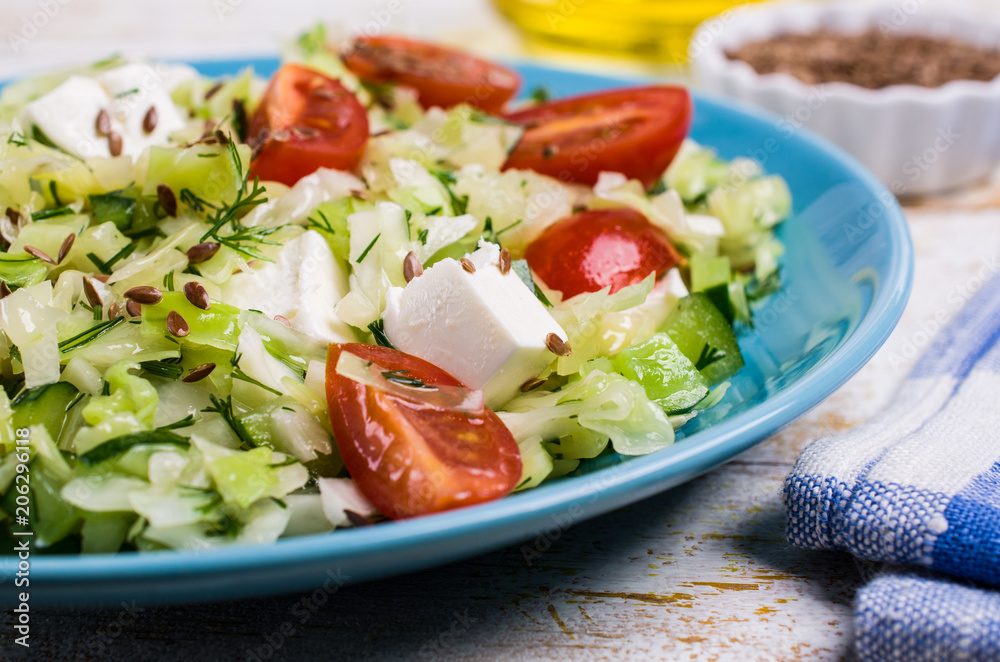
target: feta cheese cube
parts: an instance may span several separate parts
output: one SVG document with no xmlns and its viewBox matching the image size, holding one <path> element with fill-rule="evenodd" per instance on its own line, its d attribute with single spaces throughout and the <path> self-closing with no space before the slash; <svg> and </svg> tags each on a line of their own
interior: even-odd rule
<svg viewBox="0 0 1000 662">
<path fill-rule="evenodd" d="M 314 338 L 328 342 L 355 342 L 357 338 L 349 326 L 340 320 L 333 309 L 348 290 L 346 269 L 336 260 L 322 235 L 312 229 L 284 244 L 275 262 L 262 262 L 253 270 L 236 274 L 222 287 L 222 301 L 242 308 L 258 310 L 271 317 L 280 315 L 288 319 L 294 328 Z"/>
<path fill-rule="evenodd" d="M 53 90 L 26 105 L 20 119 L 25 127 L 35 126 L 59 148 L 81 158 L 111 155 L 108 138 L 97 131 L 97 117 L 102 110 L 108 113 L 110 130 L 122 138 L 121 154 L 136 159 L 148 146 L 167 144 L 170 133 L 184 127 L 185 122 L 170 96 L 161 76 L 150 65 L 128 64 L 90 78 L 77 75 L 71 76 Z M 151 108 L 155 108 L 157 119 L 152 131 L 145 132 L 144 121 Z"/>
<path fill-rule="evenodd" d="M 68 153 L 83 157 L 110 155 L 107 139 L 98 135 L 96 128 L 96 118 L 100 112 L 109 106 L 110 98 L 105 89 L 94 79 L 78 76 L 71 76 L 51 91 L 26 105 L 21 115 L 21 123 L 26 127 L 37 127 L 55 145 Z"/>
<path fill-rule="evenodd" d="M 469 274 L 457 260 L 447 258 L 433 265 L 404 287 L 393 287 L 388 290 L 383 316 L 385 333 L 394 346 L 402 351 L 422 358 L 445 370 L 471 388 L 484 390 L 488 405 L 495 408 L 514 397 L 525 382 L 541 373 L 556 357 L 546 346 L 547 335 L 555 334 L 565 342 L 567 334 L 513 271 L 501 275 L 499 268 L 499 246 L 481 241 L 480 248 L 468 257 L 476 271 Z"/>
<path fill-rule="evenodd" d="M 164 78 L 148 65 L 132 63 L 99 74 L 95 80 L 103 86 L 111 98 L 109 113 L 120 128 L 122 139 L 122 153 L 136 159 L 149 146 L 166 144 L 171 133 L 184 127 L 185 123 L 164 84 Z M 157 119 L 153 130 L 147 133 L 144 128 L 144 121 L 150 109 L 154 109 Z"/>
</svg>

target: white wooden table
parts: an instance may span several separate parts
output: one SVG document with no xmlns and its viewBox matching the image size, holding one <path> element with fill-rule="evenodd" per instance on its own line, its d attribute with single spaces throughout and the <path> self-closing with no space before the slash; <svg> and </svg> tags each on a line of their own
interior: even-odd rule
<svg viewBox="0 0 1000 662">
<path fill-rule="evenodd" d="M 307 595 L 167 609 L 35 613 L 30 660 L 194 660 L 340 659 L 578 659 L 821 660 L 848 657 L 851 646 L 851 602 L 868 569 L 842 554 L 800 552 L 784 542 L 780 486 L 799 451 L 811 440 L 863 422 L 886 402 L 926 342 L 922 329 L 941 311 L 953 316 L 963 299 L 962 288 L 982 265 L 1000 257 L 1000 188 L 997 184 L 907 208 L 917 252 L 917 273 L 912 300 L 898 329 L 872 362 L 824 403 L 774 437 L 721 468 L 686 485 L 566 531 L 528 565 L 519 546 L 418 574 L 344 588 L 318 605 Z M 176 0 L 171 3 L 119 3 L 108 0 L 5 0 L 0 6 L 0 78 L 28 70 L 104 57 L 111 51 L 144 52 L 165 58 L 273 53 L 279 41 L 317 20 L 343 17 L 348 29 L 384 19 L 390 30 L 429 35 L 489 53 L 523 53 L 521 43 L 482 0 L 344 2 L 239 0 Z M 10 39 L 28 20 L 41 26 L 24 44 Z M 22 651 L 1 651 L 3 659 Z"/>
</svg>

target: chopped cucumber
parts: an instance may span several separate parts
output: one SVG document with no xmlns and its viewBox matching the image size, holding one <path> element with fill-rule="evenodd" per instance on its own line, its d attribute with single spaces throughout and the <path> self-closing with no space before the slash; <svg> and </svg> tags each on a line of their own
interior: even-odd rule
<svg viewBox="0 0 1000 662">
<path fill-rule="evenodd" d="M 728 321 L 705 293 L 694 293 L 681 300 L 667 321 L 663 329 L 677 345 L 680 350 L 699 370 L 710 386 L 732 377 L 744 364 L 737 340 Z"/>
<path fill-rule="evenodd" d="M 23 391 L 11 404 L 14 428 L 27 428 L 33 425 L 43 425 L 52 439 L 58 439 L 67 415 L 67 410 L 79 393 L 76 387 L 67 382 L 56 382 Z"/>
<path fill-rule="evenodd" d="M 619 373 L 643 386 L 649 399 L 657 403 L 668 413 L 683 411 L 691 408 L 708 393 L 706 379 L 695 367 L 692 361 L 685 356 L 666 333 L 658 333 L 645 342 L 629 347 L 613 358 L 613 365 Z"/>
<path fill-rule="evenodd" d="M 47 277 L 48 269 L 40 260 L 25 253 L 16 255 L 3 252 L 0 256 L 0 280 L 6 282 L 9 288 L 13 290 L 22 287 L 28 287 L 42 282 Z"/>
</svg>

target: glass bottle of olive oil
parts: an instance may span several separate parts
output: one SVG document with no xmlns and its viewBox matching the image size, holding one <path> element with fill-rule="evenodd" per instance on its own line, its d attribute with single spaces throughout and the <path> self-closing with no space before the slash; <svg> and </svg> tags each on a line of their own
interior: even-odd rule
<svg viewBox="0 0 1000 662">
<path fill-rule="evenodd" d="M 700 23 L 735 6 L 761 0 L 493 0 L 499 9 L 530 37 L 552 44 L 573 49 L 612 55 L 624 55 L 652 61 L 678 64 L 686 62 L 688 43 L 695 27 Z"/>
</svg>

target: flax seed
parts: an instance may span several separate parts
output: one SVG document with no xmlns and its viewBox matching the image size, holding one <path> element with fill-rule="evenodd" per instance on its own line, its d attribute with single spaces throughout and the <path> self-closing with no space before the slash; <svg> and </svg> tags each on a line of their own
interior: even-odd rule
<svg viewBox="0 0 1000 662">
<path fill-rule="evenodd" d="M 168 332 L 175 337 L 186 337 L 190 332 L 190 328 L 186 320 L 180 314 L 175 311 L 169 311 L 166 321 L 166 327 Z"/>
<path fill-rule="evenodd" d="M 546 338 L 546 346 L 549 351 L 558 356 L 569 356 L 572 352 L 569 343 L 563 340 L 556 333 L 549 333 Z"/>
<path fill-rule="evenodd" d="M 192 281 L 185 284 L 183 289 L 186 297 L 192 305 L 203 310 L 211 310 L 210 298 L 204 287 L 199 282 Z"/>
<path fill-rule="evenodd" d="M 169 185 L 162 183 L 157 186 L 157 196 L 160 206 L 168 216 L 176 217 L 177 209 L 177 202 L 176 197 Z"/>
<path fill-rule="evenodd" d="M 76 233 L 70 233 L 64 240 L 58 252 L 56 260 L 57 264 L 61 263 L 65 258 L 73 247 L 76 237 Z"/>
<path fill-rule="evenodd" d="M 129 299 L 143 305 L 154 305 L 160 303 L 163 297 L 162 292 L 155 287 L 149 286 L 137 286 L 126 291 L 124 296 Z"/>
<path fill-rule="evenodd" d="M 122 151 L 122 139 L 121 135 L 113 131 L 107 136 L 109 151 L 112 157 L 116 157 L 121 155 Z"/>
<path fill-rule="evenodd" d="M 158 123 L 158 115 L 155 106 L 151 106 L 147 111 L 143 119 L 142 127 L 144 132 L 148 134 L 152 133 L 155 129 Z"/>
<path fill-rule="evenodd" d="M 499 269 L 502 275 L 507 275 L 511 268 L 511 255 L 508 248 L 503 248 L 500 253 L 499 264 Z"/>
<path fill-rule="evenodd" d="M 220 250 L 221 246 L 218 242 L 204 242 L 195 245 L 188 249 L 186 253 L 190 264 L 200 264 L 212 258 Z"/>
<path fill-rule="evenodd" d="M 108 136 L 111 132 L 111 122 L 110 117 L 106 110 L 101 109 L 98 114 L 95 120 L 95 129 L 99 136 Z"/>
<path fill-rule="evenodd" d="M 90 278 L 85 277 L 82 279 L 83 287 L 83 292 L 89 304 L 93 307 L 103 307 L 103 301 L 93 282 Z"/>
<path fill-rule="evenodd" d="M 25 245 L 23 248 L 24 251 L 33 256 L 45 262 L 52 264 L 56 264 L 55 260 L 43 251 L 39 249 L 29 245 Z"/>
<path fill-rule="evenodd" d="M 187 383 L 192 383 L 200 381 L 210 375 L 216 367 L 216 364 L 212 362 L 200 365 L 194 368 L 185 376 L 181 378 L 181 381 Z"/>
<path fill-rule="evenodd" d="M 415 278 L 423 274 L 423 268 L 414 251 L 410 251 L 406 256 L 403 262 L 403 273 L 405 281 L 408 283 Z"/>
</svg>

